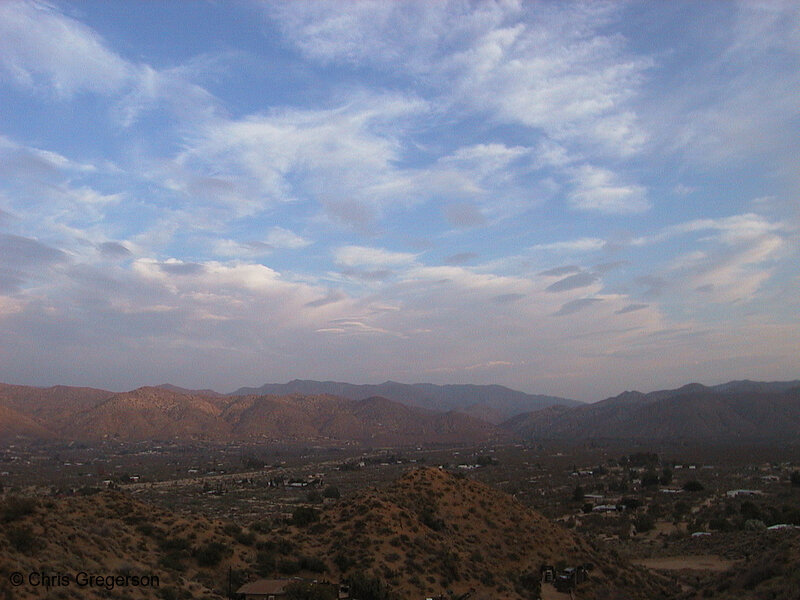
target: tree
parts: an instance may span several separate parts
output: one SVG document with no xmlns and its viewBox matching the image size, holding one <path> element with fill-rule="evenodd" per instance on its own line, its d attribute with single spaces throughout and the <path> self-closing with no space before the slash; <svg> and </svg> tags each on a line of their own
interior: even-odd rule
<svg viewBox="0 0 800 600">
<path fill-rule="evenodd" d="M 659 482 L 663 485 L 668 485 L 672 482 L 673 476 L 672 470 L 668 467 L 663 467 L 662 474 Z"/>
<path fill-rule="evenodd" d="M 585 492 L 582 486 L 577 485 L 573 491 L 572 500 L 576 502 L 582 502 L 585 496 Z"/>
<path fill-rule="evenodd" d="M 800 487 L 800 471 L 793 471 L 790 477 L 790 481 L 792 486 Z"/>
<path fill-rule="evenodd" d="M 655 527 L 655 522 L 653 518 L 649 515 L 639 515 L 634 521 L 637 533 L 643 533 L 651 530 Z"/>
<path fill-rule="evenodd" d="M 325 488 L 322 495 L 326 498 L 339 499 L 341 495 L 337 486 L 330 485 Z"/>
<path fill-rule="evenodd" d="M 701 483 L 696 480 L 690 480 L 683 485 L 683 489 L 688 492 L 699 492 L 705 489 Z"/>
<path fill-rule="evenodd" d="M 643 474 L 641 481 L 643 487 L 653 487 L 658 485 L 659 481 L 659 477 L 655 471 L 650 470 Z"/>
<path fill-rule="evenodd" d="M 292 524 L 298 526 L 302 526 L 310 524 L 319 520 L 319 511 L 316 510 L 310 507 L 300 506 L 295 509 L 292 516 Z"/>
</svg>

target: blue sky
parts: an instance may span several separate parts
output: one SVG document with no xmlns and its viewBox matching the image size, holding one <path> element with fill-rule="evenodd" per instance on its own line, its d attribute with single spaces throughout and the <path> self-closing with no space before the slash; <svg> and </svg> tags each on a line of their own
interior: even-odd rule
<svg viewBox="0 0 800 600">
<path fill-rule="evenodd" d="M 6 2 L 0 3 L 0 380 L 13 383 L 90 385 L 118 390 L 162 382 L 229 391 L 239 386 L 301 378 L 371 381 L 498 383 L 533 392 L 596 400 L 626 389 L 651 390 L 691 382 L 716 383 L 736 378 L 787 379 L 800 376 L 798 219 L 800 171 L 800 6 L 791 2 L 554 3 L 480 2 L 236 2 Z"/>
</svg>

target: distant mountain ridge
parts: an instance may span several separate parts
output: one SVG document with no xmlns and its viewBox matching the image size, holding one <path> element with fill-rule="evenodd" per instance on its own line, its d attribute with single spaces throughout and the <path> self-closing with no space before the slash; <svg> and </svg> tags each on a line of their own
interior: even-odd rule
<svg viewBox="0 0 800 600">
<path fill-rule="evenodd" d="M 284 384 L 267 383 L 257 388 L 244 387 L 232 392 L 230 396 L 275 394 L 279 395 L 294 394 L 328 394 L 355 400 L 378 396 L 409 405 L 442 412 L 457 411 L 496 424 L 500 423 L 516 415 L 554 405 L 579 406 L 582 402 L 553 396 L 528 394 L 499 385 L 483 385 L 461 384 L 438 385 L 426 383 L 406 384 L 390 381 L 379 384 L 366 384 L 362 385 L 331 381 L 300 380 L 296 379 Z"/>
<path fill-rule="evenodd" d="M 501 425 L 523 438 L 586 439 L 610 438 L 627 439 L 684 439 L 707 440 L 768 439 L 776 440 L 795 439 L 800 428 L 800 381 L 774 382 L 756 382 L 745 380 L 712 386 L 690 384 L 671 390 L 662 390 L 649 393 L 627 392 L 594 404 L 558 410 L 547 409 L 516 416 Z"/>
<path fill-rule="evenodd" d="M 386 446 L 426 443 L 479 443 L 508 440 L 514 435 L 484 421 L 452 411 L 438 412 L 408 406 L 384 398 L 374 397 L 356 401 L 329 395 L 260 395 L 238 396 L 204 395 L 172 386 L 144 387 L 127 392 L 116 393 L 88 388 L 7 386 L 0 384 L 0 437 L 19 435 L 37 438 L 89 440 L 110 439 L 133 441 L 174 439 L 220 441 L 301 441 L 356 442 Z"/>
<path fill-rule="evenodd" d="M 59 386 L 44 388 L 0 384 L 0 437 L 24 436 L 43 439 L 198 440 L 231 441 L 284 441 L 355 442 L 384 446 L 424 443 L 467 443 L 504 442 L 519 439 L 615 439 L 770 440 L 796 440 L 800 425 L 800 380 L 777 382 L 734 381 L 714 386 L 689 384 L 676 389 L 643 393 L 631 390 L 597 403 L 570 407 L 558 404 L 517 415 L 498 426 L 460 411 L 447 409 L 460 401 L 453 397 L 461 391 L 461 405 L 487 398 L 486 394 L 498 392 L 510 399 L 501 408 L 513 407 L 522 393 L 497 386 L 437 386 L 429 384 L 408 385 L 391 382 L 374 386 L 297 380 L 288 384 L 274 384 L 257 389 L 283 392 L 288 385 L 303 393 L 223 395 L 207 390 L 195 391 L 173 386 L 144 387 L 121 394 L 99 389 Z M 412 399 L 445 408 L 438 410 L 413 406 L 407 394 L 405 403 L 377 394 L 355 400 L 344 396 L 375 391 L 416 392 Z M 475 411 L 492 412 L 494 406 L 474 402 L 467 407 Z M 340 394 L 314 393 L 328 383 Z"/>
</svg>

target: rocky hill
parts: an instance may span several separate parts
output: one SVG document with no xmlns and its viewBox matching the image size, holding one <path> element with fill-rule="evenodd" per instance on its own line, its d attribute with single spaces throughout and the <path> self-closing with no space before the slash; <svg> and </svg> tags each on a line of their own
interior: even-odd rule
<svg viewBox="0 0 800 600">
<path fill-rule="evenodd" d="M 793 439 L 800 428 L 800 387 L 794 386 L 795 382 L 774 383 L 733 382 L 709 388 L 696 383 L 674 390 L 666 390 L 645 394 L 638 392 L 626 392 L 598 403 L 570 409 L 538 411 L 518 416 L 505 423 L 504 427 L 525 438 L 562 438 L 582 439 L 595 438 L 728 440 L 757 439 L 770 440 Z"/>
<path fill-rule="evenodd" d="M 248 568 L 254 552 L 252 543 L 242 544 L 224 523 L 195 515 L 188 518 L 180 517 L 135 500 L 121 492 L 104 492 L 91 495 L 62 498 L 22 498 L 11 496 L 0 498 L 0 600 L 31 600 L 44 598 L 77 599 L 123 598 L 138 599 L 201 598 L 223 600 L 229 567 L 242 574 Z M 81 573 L 104 577 L 103 581 L 82 585 Z M 17 585 L 12 578 L 13 573 L 23 573 L 22 585 Z M 44 586 L 44 576 L 50 576 L 50 587 Z M 153 575 L 159 580 L 153 586 Z"/>
<path fill-rule="evenodd" d="M 0 383 L 0 405 L 8 407 L 33 419 L 41 424 L 63 422 L 72 418 L 76 413 L 92 408 L 114 394 L 105 390 L 83 387 L 56 386 L 45 388 L 4 384 Z"/>
<path fill-rule="evenodd" d="M 290 523 L 259 521 L 242 526 L 210 520 L 198 515 L 178 516 L 142 503 L 120 492 L 104 492 L 88 497 L 55 498 L 30 501 L 8 498 L 0 502 L 0 580 L 5 585 L 12 573 L 51 572 L 73 575 L 83 570 L 100 575 L 129 576 L 159 575 L 160 589 L 127 587 L 110 594 L 102 588 L 78 588 L 74 581 L 54 592 L 58 598 L 220 598 L 226 591 L 229 571 L 234 589 L 250 578 L 298 577 L 347 581 L 372 590 L 376 599 L 397 600 L 473 592 L 473 600 L 528 600 L 537 597 L 540 565 L 592 564 L 589 581 L 579 584 L 578 595 L 581 599 L 653 599 L 674 597 L 676 590 L 663 578 L 634 567 L 527 508 L 513 498 L 477 482 L 435 469 L 421 469 L 408 472 L 388 488 L 364 490 L 321 509 L 298 505 Z M 24 600 L 42 597 L 40 589 L 24 584 L 5 597 Z"/>
<path fill-rule="evenodd" d="M 581 585 L 580 598 L 666 598 L 669 587 L 593 546 L 582 538 L 550 522 L 540 514 L 527 508 L 510 496 L 477 482 L 436 469 L 427 468 L 410 471 L 387 489 L 367 490 L 321 513 L 318 521 L 303 527 L 292 527 L 285 533 L 298 545 L 298 552 L 324 558 L 329 571 L 343 578 L 357 574 L 381 581 L 400 598 L 425 598 L 452 590 L 457 595 L 475 589 L 475 599 L 504 598 L 511 600 L 532 598 L 542 564 L 577 565 L 587 563 L 594 565 L 590 582 Z"/>
<path fill-rule="evenodd" d="M 375 385 L 359 385 L 330 381 L 294 380 L 284 384 L 267 383 L 257 388 L 241 388 L 230 395 L 297 394 L 315 395 L 324 394 L 333 395 L 355 400 L 360 400 L 377 396 L 387 398 L 404 404 L 441 412 L 456 411 L 496 424 L 522 413 L 540 409 L 553 405 L 576 406 L 583 404 L 574 400 L 551 396 L 529 394 L 498 385 L 462 385 L 406 384 L 390 381 Z"/>
</svg>

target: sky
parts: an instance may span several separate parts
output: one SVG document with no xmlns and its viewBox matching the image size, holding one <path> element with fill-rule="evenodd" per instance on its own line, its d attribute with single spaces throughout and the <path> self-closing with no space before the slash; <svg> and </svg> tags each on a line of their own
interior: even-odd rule
<svg viewBox="0 0 800 600">
<path fill-rule="evenodd" d="M 526 391 L 593 401 L 631 389 L 650 390 L 735 379 L 780 380 L 800 378 L 800 4 L 793 2 L 135 2 L 20 2 L 0 1 L 0 382 L 33 385 L 85 385 L 119 391 L 160 382 L 222 391 L 297 378 L 377 383 L 382 381 L 499 384 Z"/>
</svg>

